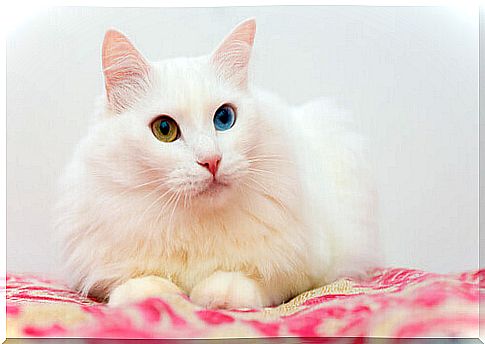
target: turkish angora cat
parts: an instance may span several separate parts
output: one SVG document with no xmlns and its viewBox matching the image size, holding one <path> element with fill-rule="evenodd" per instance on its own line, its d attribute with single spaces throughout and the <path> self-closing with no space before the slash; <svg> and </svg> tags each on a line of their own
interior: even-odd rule
<svg viewBox="0 0 485 344">
<path fill-rule="evenodd" d="M 62 194 L 58 209 L 58 226 L 64 235 L 65 263 L 72 285 L 82 292 L 118 305 L 149 297 L 184 292 L 198 305 L 214 308 L 260 307 L 279 304 L 304 291 L 332 281 L 338 277 L 359 274 L 376 264 L 378 255 L 374 216 L 374 198 L 373 185 L 363 152 L 363 139 L 353 131 L 349 117 L 320 99 L 294 108 L 275 96 L 258 90 L 248 82 L 248 67 L 255 34 L 255 21 L 251 19 L 240 23 L 211 55 L 194 58 L 181 58 L 149 63 L 122 33 L 112 30 L 107 32 L 103 43 L 102 58 L 106 91 L 105 107 L 77 148 L 62 180 Z"/>
</svg>

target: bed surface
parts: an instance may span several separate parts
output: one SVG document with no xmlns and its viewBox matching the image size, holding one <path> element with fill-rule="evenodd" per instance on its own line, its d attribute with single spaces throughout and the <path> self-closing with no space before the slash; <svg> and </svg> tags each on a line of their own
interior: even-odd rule
<svg viewBox="0 0 485 344">
<path fill-rule="evenodd" d="M 259 310 L 205 310 L 191 303 L 188 297 L 181 295 L 172 295 L 163 299 L 151 298 L 123 308 L 112 308 L 80 295 L 66 287 L 62 282 L 42 279 L 34 276 L 9 273 L 6 279 L 7 317 L 7 338 L 30 337 L 152 338 L 199 338 L 288 336 L 293 337 L 351 336 L 422 337 L 478 337 L 479 319 L 479 294 L 485 290 L 485 270 L 445 275 L 410 269 L 393 268 L 375 270 L 367 279 L 342 279 L 329 285 L 306 292 L 281 306 Z"/>
</svg>

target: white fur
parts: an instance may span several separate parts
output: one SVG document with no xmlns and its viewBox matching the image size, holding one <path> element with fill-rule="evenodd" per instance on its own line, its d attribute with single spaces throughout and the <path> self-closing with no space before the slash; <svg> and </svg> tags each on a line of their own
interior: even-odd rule
<svg viewBox="0 0 485 344">
<path fill-rule="evenodd" d="M 149 90 L 132 98 L 128 109 L 116 114 L 107 106 L 78 147 L 64 175 L 58 211 L 58 227 L 64 236 L 65 268 L 73 286 L 82 291 L 105 299 L 115 287 L 119 287 L 115 303 L 122 303 L 119 288 L 131 279 L 153 275 L 171 280 L 200 305 L 218 307 L 257 307 L 280 303 L 305 290 L 333 280 L 341 275 L 359 273 L 376 264 L 378 256 L 374 218 L 375 197 L 371 177 L 363 153 L 364 140 L 352 129 L 349 117 L 321 99 L 299 107 L 291 107 L 275 96 L 256 89 L 249 83 L 247 88 L 220 77 L 210 55 L 197 58 L 180 58 L 150 64 Z M 150 122 L 160 114 L 169 114 L 178 124 L 182 134 L 177 141 L 166 143 L 158 141 L 151 132 Z M 234 127 L 227 131 L 217 133 L 213 124 L 214 111 L 224 102 L 237 106 L 237 118 Z M 218 174 L 219 181 L 230 185 L 220 190 L 210 191 L 211 173 L 196 163 L 198 158 L 215 152 L 222 156 Z M 152 294 L 157 287 L 137 287 L 141 296 Z M 245 292 L 233 294 L 237 284 Z M 127 302 L 140 297 L 127 296 Z"/>
</svg>

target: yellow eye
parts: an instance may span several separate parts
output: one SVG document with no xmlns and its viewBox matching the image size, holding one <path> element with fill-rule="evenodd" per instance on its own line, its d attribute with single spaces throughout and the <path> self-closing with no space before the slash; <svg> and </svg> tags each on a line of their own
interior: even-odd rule
<svg viewBox="0 0 485 344">
<path fill-rule="evenodd" d="M 151 125 L 152 131 L 155 137 L 159 140 L 163 142 L 173 142 L 179 138 L 179 129 L 177 123 L 171 118 L 167 116 L 161 116 L 154 121 Z"/>
</svg>

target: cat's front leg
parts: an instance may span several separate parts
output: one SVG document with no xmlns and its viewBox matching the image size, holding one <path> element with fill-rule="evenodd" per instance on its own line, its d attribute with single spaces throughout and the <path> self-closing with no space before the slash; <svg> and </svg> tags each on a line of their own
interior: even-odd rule
<svg viewBox="0 0 485 344">
<path fill-rule="evenodd" d="M 130 279 L 124 283 L 114 288 L 110 294 L 108 304 L 111 306 L 117 306 L 136 302 L 151 297 L 162 297 L 170 295 L 179 294 L 183 293 L 175 284 L 164 278 L 156 276 L 146 276 L 144 277 Z"/>
<path fill-rule="evenodd" d="M 213 309 L 220 308 L 228 309 L 245 308 L 259 308 L 272 305 L 272 301 L 262 286 L 255 280 L 248 277 L 244 274 L 240 272 L 229 272 L 217 271 L 207 278 L 198 283 L 191 291 L 190 296 L 192 302 L 204 307 Z"/>
</svg>

